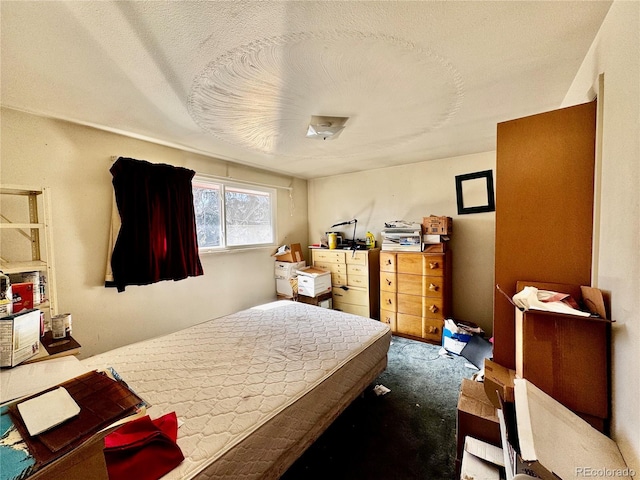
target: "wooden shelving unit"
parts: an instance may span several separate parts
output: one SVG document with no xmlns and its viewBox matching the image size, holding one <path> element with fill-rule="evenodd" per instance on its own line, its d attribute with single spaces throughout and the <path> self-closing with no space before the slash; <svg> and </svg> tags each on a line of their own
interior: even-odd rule
<svg viewBox="0 0 640 480">
<path fill-rule="evenodd" d="M 44 272 L 46 278 L 45 293 L 45 300 L 34 306 L 45 312 L 45 321 L 49 326 L 51 317 L 57 315 L 58 309 L 56 291 L 55 268 L 51 225 L 50 194 L 48 188 L 17 185 L 0 185 L 0 230 L 8 229 L 16 231 L 30 243 L 30 258 L 19 258 L 18 254 L 12 251 L 11 242 L 2 242 L 0 248 L 0 270 L 8 275 L 21 273 L 38 272 Z M 28 218 L 22 218 L 22 210 L 13 211 L 16 204 L 7 204 L 4 196 L 14 196 L 23 197 L 28 204 Z"/>
</svg>

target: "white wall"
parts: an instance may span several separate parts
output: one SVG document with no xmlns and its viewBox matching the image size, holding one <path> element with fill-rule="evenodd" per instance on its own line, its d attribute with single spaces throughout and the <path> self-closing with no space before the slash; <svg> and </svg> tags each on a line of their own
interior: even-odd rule
<svg viewBox="0 0 640 480">
<path fill-rule="evenodd" d="M 408 165 L 310 180 L 308 184 L 309 198 L 309 242 L 318 242 L 324 232 L 332 230 L 330 226 L 341 221 L 357 218 L 357 238 L 364 238 L 367 231 L 371 231 L 380 243 L 384 223 L 393 220 L 405 220 L 421 223 L 423 217 L 432 215 L 453 217 L 453 232 L 450 243 L 453 256 L 453 313 L 456 318 L 476 322 L 488 333 L 492 330 L 495 216 L 494 212 L 457 216 L 455 176 L 490 169 L 495 171 L 495 151 L 471 155 L 424 162 Z M 340 227 L 347 238 L 352 238 L 352 226 Z"/>
<path fill-rule="evenodd" d="M 122 293 L 104 287 L 108 232 L 113 192 L 109 170 L 112 156 L 125 156 L 189 168 L 198 172 L 282 186 L 293 185 L 294 208 L 292 216 L 288 190 L 278 190 L 278 244 L 298 242 L 307 245 L 307 188 L 306 181 L 269 173 L 86 127 L 9 110 L 1 109 L 1 183 L 51 187 L 54 246 L 57 275 L 59 312 L 72 312 L 74 337 L 82 344 L 82 355 L 87 356 L 140 340 L 156 336 L 267 301 L 276 300 L 271 247 L 241 252 L 209 254 L 201 257 L 205 275 L 176 282 L 170 281 L 147 286 L 129 287 Z"/>
<path fill-rule="evenodd" d="M 599 210 L 596 214 L 600 224 L 596 235 L 600 243 L 595 260 L 597 272 L 594 284 L 611 295 L 611 316 L 614 320 L 612 340 L 612 395 L 613 417 L 612 433 L 629 465 L 640 475 L 640 375 L 637 370 L 640 364 L 640 117 L 640 1 L 615 1 L 577 75 L 565 101 L 567 105 L 591 99 L 597 93 L 601 105 L 601 161 Z M 604 92 L 599 91 L 599 74 L 604 74 Z"/>
</svg>

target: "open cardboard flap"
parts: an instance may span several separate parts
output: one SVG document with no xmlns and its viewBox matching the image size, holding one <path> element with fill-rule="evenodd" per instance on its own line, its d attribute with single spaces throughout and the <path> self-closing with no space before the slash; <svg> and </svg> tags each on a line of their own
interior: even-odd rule
<svg viewBox="0 0 640 480">
<path fill-rule="evenodd" d="M 583 302 L 592 314 L 596 314 L 603 319 L 607 319 L 607 315 L 603 297 L 601 290 L 592 287 L 584 286 L 580 286 L 581 290 L 582 298 Z"/>
<path fill-rule="evenodd" d="M 595 429 L 585 421 L 531 383 L 524 379 L 515 379 L 515 402 L 516 418 L 521 460 L 525 466 L 542 478 L 569 480 L 593 476 L 601 478 L 633 479 L 616 442 Z"/>
</svg>

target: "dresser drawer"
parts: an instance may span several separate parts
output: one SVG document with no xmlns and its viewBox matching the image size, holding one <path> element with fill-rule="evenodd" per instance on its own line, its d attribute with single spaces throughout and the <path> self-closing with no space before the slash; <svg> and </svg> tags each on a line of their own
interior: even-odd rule
<svg viewBox="0 0 640 480">
<path fill-rule="evenodd" d="M 367 290 L 365 289 L 354 287 L 350 287 L 346 290 L 338 287 L 333 287 L 332 290 L 333 298 L 334 302 L 345 303 L 356 305 L 363 305 L 369 308 L 369 295 Z"/>
<path fill-rule="evenodd" d="M 347 313 L 349 313 L 365 317 L 370 317 L 369 306 L 351 304 L 342 302 L 334 299 L 333 305 L 333 309 L 341 311 Z"/>
<path fill-rule="evenodd" d="M 397 290 L 397 285 L 396 274 L 392 272 L 380 272 L 380 287 L 381 291 L 396 292 Z"/>
<path fill-rule="evenodd" d="M 398 293 L 397 296 L 397 312 L 424 317 L 435 317 L 442 318 L 442 310 L 443 302 L 441 298 L 425 297 L 414 295 L 410 295 Z"/>
<path fill-rule="evenodd" d="M 440 344 L 442 341 L 442 336 L 444 321 L 440 318 L 435 318 L 423 317 L 423 338 L 434 342 Z"/>
<path fill-rule="evenodd" d="M 345 256 L 347 265 L 367 265 L 368 252 L 364 251 L 346 251 Z"/>
<path fill-rule="evenodd" d="M 380 252 L 380 270 L 383 272 L 396 272 L 396 260 L 397 258 L 395 253 L 384 252 Z"/>
<path fill-rule="evenodd" d="M 397 326 L 397 333 L 413 336 L 422 338 L 423 329 L 422 322 L 422 318 L 418 316 L 403 314 L 397 314 L 396 318 Z"/>
<path fill-rule="evenodd" d="M 380 321 L 389 325 L 392 331 L 392 332 L 396 332 L 397 328 L 396 313 L 385 309 L 380 309 Z"/>
<path fill-rule="evenodd" d="M 398 255 L 397 264 L 397 272 L 402 273 L 418 275 L 437 276 L 444 276 L 444 255 L 409 254 Z"/>
<path fill-rule="evenodd" d="M 368 266 L 364 265 L 356 264 L 349 264 L 349 262 L 346 266 L 347 274 L 350 275 L 368 275 L 369 269 L 368 271 Z"/>
<path fill-rule="evenodd" d="M 347 286 L 359 287 L 367 289 L 369 285 L 368 276 L 364 275 L 354 275 L 348 274 L 347 279 Z"/>
<path fill-rule="evenodd" d="M 380 307 L 388 311 L 397 311 L 397 304 L 396 293 L 394 292 L 380 291 Z"/>
<path fill-rule="evenodd" d="M 442 332 L 443 322 L 441 319 L 427 318 L 408 314 L 396 313 L 397 333 L 409 335 L 421 338 L 437 344 L 440 344 L 442 340 Z"/>
<path fill-rule="evenodd" d="M 397 292 L 405 294 L 431 297 L 438 298 L 442 298 L 443 292 L 444 278 L 442 277 L 402 274 L 397 274 Z"/>
<path fill-rule="evenodd" d="M 313 250 L 312 255 L 314 263 L 316 262 L 337 263 L 345 263 L 345 251 L 325 250 Z"/>
<path fill-rule="evenodd" d="M 331 274 L 332 280 L 332 285 L 335 286 L 346 286 L 347 284 L 347 275 L 343 273 L 333 273 Z"/>
<path fill-rule="evenodd" d="M 347 271 L 345 263 L 333 263 L 321 261 L 314 261 L 314 266 L 322 268 L 333 273 L 339 273 L 346 276 Z"/>
</svg>

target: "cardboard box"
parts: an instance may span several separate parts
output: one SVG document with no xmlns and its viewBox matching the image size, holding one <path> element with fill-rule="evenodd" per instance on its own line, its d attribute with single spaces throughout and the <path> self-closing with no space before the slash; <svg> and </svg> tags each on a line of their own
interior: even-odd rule
<svg viewBox="0 0 640 480">
<path fill-rule="evenodd" d="M 524 312 L 516 309 L 516 377 L 527 379 L 539 388 L 574 412 L 583 414 L 585 418 L 609 419 L 610 323 L 607 319 L 601 292 L 597 289 L 563 284 L 532 282 L 517 282 L 517 291 L 521 291 L 526 285 L 545 290 L 568 293 L 580 304 L 588 305 L 592 311 L 601 317 L 588 317 L 530 309 Z M 607 422 L 600 422 L 603 428 L 607 429 Z M 598 423 L 591 422 L 598 429 Z"/>
<path fill-rule="evenodd" d="M 447 249 L 447 245 L 444 241 L 439 243 L 431 244 L 423 243 L 423 252 L 428 253 L 444 253 Z"/>
<path fill-rule="evenodd" d="M 104 442 L 103 438 L 106 434 L 98 434 L 80 446 L 49 465 L 46 466 L 28 478 L 31 480 L 108 480 L 108 475 L 104 453 L 103 454 Z"/>
<path fill-rule="evenodd" d="M 21 283 L 12 283 L 13 312 L 17 313 L 23 310 L 29 310 L 34 308 L 34 287 L 33 283 L 27 282 Z"/>
<path fill-rule="evenodd" d="M 501 442 L 500 433 L 500 427 L 496 409 L 487 397 L 482 383 L 464 378 L 462 382 L 457 408 L 457 430 L 456 435 L 457 445 L 456 456 L 458 466 L 461 462 L 464 448 L 465 437 L 470 436 L 492 445 L 500 446 Z"/>
<path fill-rule="evenodd" d="M 12 295 L 11 282 L 9 276 L 5 275 L 0 270 L 0 317 L 4 317 L 13 313 L 13 306 Z"/>
<path fill-rule="evenodd" d="M 277 253 L 284 247 L 281 247 L 272 255 L 277 261 L 282 262 L 300 262 L 304 261 L 304 257 L 302 253 L 302 249 L 300 243 L 294 243 L 289 246 L 285 246 L 283 253 Z"/>
<path fill-rule="evenodd" d="M 12 284 L 21 283 L 33 283 L 33 303 L 34 307 L 42 303 L 41 290 L 44 285 L 41 285 L 41 272 L 37 271 L 32 272 L 11 273 L 9 276 Z"/>
<path fill-rule="evenodd" d="M 487 397 L 496 408 L 500 408 L 500 401 L 498 395 L 505 402 L 514 403 L 514 382 L 516 373 L 515 370 L 509 369 L 488 359 L 485 359 L 484 366 L 484 389 Z"/>
<path fill-rule="evenodd" d="M 501 448 L 481 441 L 469 436 L 465 438 L 464 450 L 459 477 L 464 480 L 500 480 L 500 470 L 499 466 L 504 464 L 504 454 Z"/>
<path fill-rule="evenodd" d="M 283 279 L 287 280 L 297 276 L 296 270 L 304 268 L 306 265 L 306 261 L 298 262 L 284 262 L 276 260 L 274 268 L 275 270 L 275 279 Z"/>
<path fill-rule="evenodd" d="M 515 412 L 506 409 L 507 416 L 500 412 L 501 431 L 507 453 L 505 460 L 509 463 L 505 466 L 513 474 L 527 474 L 546 480 L 556 480 L 560 478 L 565 480 L 589 477 L 632 479 L 634 473 L 627 465 L 617 445 L 612 439 L 592 428 L 589 424 L 527 380 L 523 379 L 516 379 L 514 388 L 515 394 Z"/>
<path fill-rule="evenodd" d="M 313 297 L 331 290 L 331 273 L 327 270 L 321 269 L 317 267 L 308 267 L 297 270 L 298 276 L 298 294 Z"/>
<path fill-rule="evenodd" d="M 452 233 L 452 218 L 444 216 L 436 216 L 432 215 L 428 217 L 423 217 L 422 225 L 425 234 L 432 235 L 448 235 Z"/>
<path fill-rule="evenodd" d="M 276 293 L 283 296 L 287 298 L 295 298 L 298 294 L 298 283 L 297 276 L 289 279 L 276 279 Z"/>
<path fill-rule="evenodd" d="M 12 367 L 38 354 L 40 350 L 40 310 L 36 309 L 24 311 L 0 318 L 0 367 Z"/>
<path fill-rule="evenodd" d="M 456 355 L 460 355 L 462 351 L 471 337 L 471 335 L 452 333 L 449 329 L 443 329 L 442 345 L 447 351 Z"/>
<path fill-rule="evenodd" d="M 3 299 L 5 300 L 0 300 L 0 317 L 2 317 L 10 315 L 13 313 L 13 303 L 9 300 Z"/>
<path fill-rule="evenodd" d="M 469 334 L 457 333 L 448 328 L 446 322 L 443 328 L 442 345 L 447 351 L 456 355 L 460 355 L 460 353 L 472 336 Z"/>
</svg>

